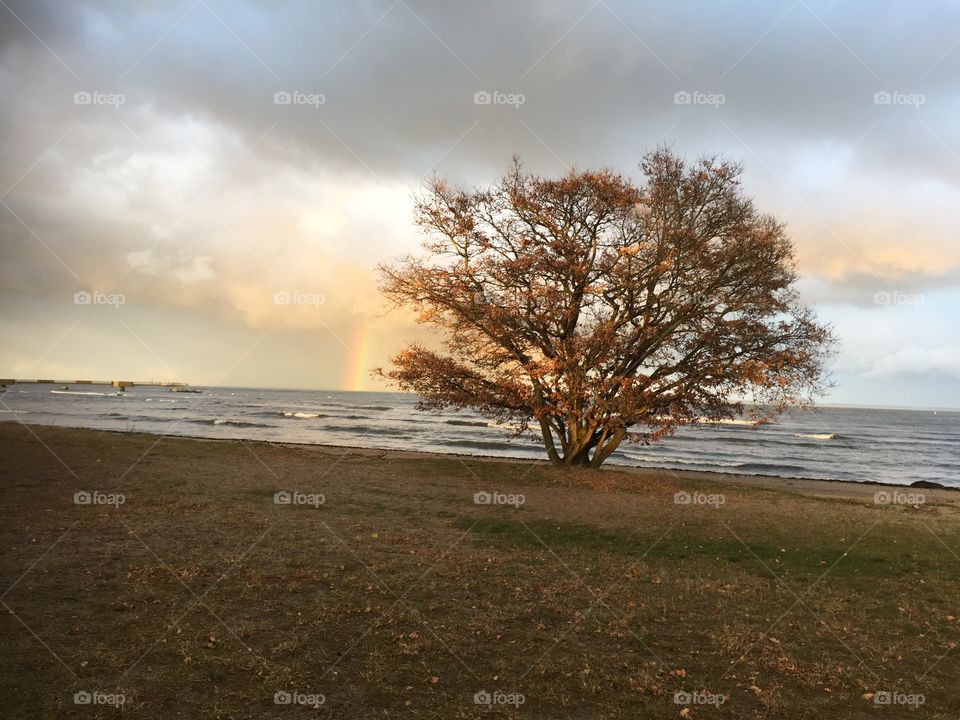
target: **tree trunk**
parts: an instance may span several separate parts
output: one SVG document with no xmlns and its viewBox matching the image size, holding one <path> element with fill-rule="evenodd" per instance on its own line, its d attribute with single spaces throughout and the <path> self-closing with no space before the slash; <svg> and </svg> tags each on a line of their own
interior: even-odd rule
<svg viewBox="0 0 960 720">
<path fill-rule="evenodd" d="M 599 468 L 602 464 L 616 449 L 622 441 L 626 434 L 626 428 L 618 427 L 614 431 L 605 444 L 598 445 L 590 464 L 591 468 Z"/>
<path fill-rule="evenodd" d="M 568 466 L 588 464 L 589 460 L 589 453 L 595 444 L 594 428 L 580 426 L 576 421 L 568 421 L 567 426 L 568 443 L 564 450 L 563 464 Z"/>
<path fill-rule="evenodd" d="M 539 420 L 544 445 L 549 459 L 553 464 L 567 467 L 582 466 L 597 468 L 615 451 L 626 435 L 626 429 L 622 427 L 613 428 L 607 427 L 601 429 L 581 426 L 572 421 L 568 421 L 565 426 L 566 438 L 560 435 L 562 448 L 558 450 L 553 434 L 553 429 L 546 417 Z"/>
<path fill-rule="evenodd" d="M 539 422 L 544 443 L 550 461 L 555 464 L 562 464 L 563 460 L 558 453 L 555 446 L 552 431 L 546 418 L 541 417 Z"/>
</svg>

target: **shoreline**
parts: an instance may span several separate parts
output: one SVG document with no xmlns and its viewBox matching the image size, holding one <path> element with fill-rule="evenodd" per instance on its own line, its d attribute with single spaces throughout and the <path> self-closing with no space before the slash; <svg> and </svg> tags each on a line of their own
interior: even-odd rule
<svg viewBox="0 0 960 720">
<path fill-rule="evenodd" d="M 917 488 L 907 484 L 888 483 L 877 481 L 850 481 L 835 479 L 817 479 L 759 474 L 724 473 L 717 471 L 695 470 L 679 470 L 666 467 L 606 464 L 596 472 L 585 468 L 569 468 L 573 472 L 593 473 L 620 472 L 641 477 L 654 478 L 665 474 L 680 480 L 701 481 L 716 484 L 839 498 L 872 498 L 880 489 L 889 488 L 917 493 L 934 502 L 960 503 L 960 487 Z M 548 468 L 555 467 L 546 459 L 522 458 L 454 452 L 447 452 L 311 443 L 240 438 L 214 438 L 203 436 L 158 433 L 27 423 L 17 420 L 0 420 L 0 424 L 10 424 L 80 433 L 103 433 L 113 435 L 221 443 L 244 443 L 294 449 L 333 452 L 343 451 L 343 455 L 365 455 L 375 458 L 438 459 L 466 459 L 477 462 L 531 465 Z"/>
</svg>

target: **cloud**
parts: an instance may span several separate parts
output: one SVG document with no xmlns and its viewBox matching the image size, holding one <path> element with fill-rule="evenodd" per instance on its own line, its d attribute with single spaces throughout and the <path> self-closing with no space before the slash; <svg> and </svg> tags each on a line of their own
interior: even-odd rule
<svg viewBox="0 0 960 720">
<path fill-rule="evenodd" d="M 903 348 L 892 354 L 878 359 L 865 374 L 866 377 L 881 378 L 887 378 L 903 374 L 916 375 L 942 374 L 960 378 L 960 347 L 924 348 L 912 345 Z"/>
<path fill-rule="evenodd" d="M 394 340 L 411 332 L 410 318 L 383 314 L 371 270 L 377 263 L 417 249 L 420 235 L 411 227 L 413 191 L 434 171 L 467 185 L 490 183 L 517 151 L 531 171 L 553 174 L 578 166 L 607 165 L 636 176 L 639 154 L 661 140 L 690 155 L 719 152 L 744 161 L 746 190 L 762 209 L 785 219 L 797 246 L 805 296 L 841 321 L 846 343 L 855 349 L 857 373 L 887 372 L 878 359 L 900 352 L 859 331 L 865 322 L 878 335 L 911 336 L 917 317 L 874 302 L 878 292 L 936 296 L 960 285 L 959 173 L 960 48 L 953 47 L 960 5 L 929 7 L 881 0 L 868 7 L 828 2 L 659 3 L 652 6 L 620 2 L 447 3 L 385 0 L 320 6 L 288 0 L 278 6 L 221 0 L 130 3 L 102 0 L 63 4 L 52 0 L 10 0 L 0 11 L 0 92 L 11 101 L 0 106 L 0 231 L 6 257 L 0 273 L 5 319 L 18 322 L 85 287 L 125 293 L 131 305 L 156 313 L 155 323 L 176 325 L 187 312 L 204 328 L 226 326 L 253 335 L 273 326 L 291 334 L 324 333 L 333 349 L 363 324 Z M 950 337 L 949 318 L 928 301 L 924 332 Z M 480 91 L 523 94 L 522 105 L 474 104 Z M 678 92 L 720 95 L 724 102 L 710 105 L 674 102 Z M 324 303 L 277 304 L 277 292 L 323 295 Z M 77 93 L 123 95 L 123 103 L 74 102 Z M 278 91 L 322 97 L 323 101 L 275 103 Z M 335 383 L 343 369 L 330 363 L 328 382 Z M 894 102 L 898 92 L 923 102 Z"/>
</svg>

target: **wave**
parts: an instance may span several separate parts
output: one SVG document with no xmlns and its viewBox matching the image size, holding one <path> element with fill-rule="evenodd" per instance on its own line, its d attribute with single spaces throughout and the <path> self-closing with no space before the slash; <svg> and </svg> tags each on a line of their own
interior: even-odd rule
<svg viewBox="0 0 960 720">
<path fill-rule="evenodd" d="M 461 447 L 475 449 L 498 450 L 508 450 L 515 451 L 523 449 L 517 446 L 502 442 L 472 441 L 445 441 L 438 444 L 448 447 Z"/>
<path fill-rule="evenodd" d="M 696 418 L 696 424 L 715 425 L 755 426 L 759 423 L 753 420 L 738 418 L 726 418 L 712 419 L 704 417 Z"/>
<path fill-rule="evenodd" d="M 746 474 L 756 473 L 757 474 L 780 475 L 785 473 L 802 474 L 809 474 L 813 469 L 809 467 L 785 464 L 763 463 L 744 463 L 737 469 Z"/>
<path fill-rule="evenodd" d="M 837 437 L 835 433 L 809 434 L 799 433 L 795 433 L 793 437 L 799 438 L 821 440 L 832 440 Z"/>
<path fill-rule="evenodd" d="M 450 420 L 447 420 L 443 423 L 456 426 L 481 427 L 488 427 L 488 422 L 478 421 Z"/>
<path fill-rule="evenodd" d="M 320 428 L 321 430 L 329 432 L 358 432 L 362 434 L 370 433 L 379 434 L 392 434 L 384 431 L 384 428 L 380 427 L 365 426 L 361 425 L 343 426 L 334 426 L 328 425 Z"/>
<path fill-rule="evenodd" d="M 343 408 L 351 410 L 389 411 L 395 408 L 390 406 L 374 405 L 357 405 L 348 403 L 332 402 L 320 402 L 316 404 L 331 408 Z"/>
<path fill-rule="evenodd" d="M 327 417 L 327 415 L 319 413 L 293 412 L 282 411 L 276 414 L 285 417 L 292 417 L 302 419 L 313 419 Z"/>
<path fill-rule="evenodd" d="M 61 390 L 50 390 L 51 394 L 71 395 L 88 396 L 111 397 L 120 396 L 121 392 L 99 392 L 83 391 Z"/>
<path fill-rule="evenodd" d="M 227 420 L 218 418 L 216 419 L 189 419 L 185 421 L 195 424 L 214 426 L 248 427 L 271 428 L 275 426 L 265 424 L 234 420 Z"/>
<path fill-rule="evenodd" d="M 704 459 L 686 459 L 662 456 L 642 455 L 623 453 L 624 456 L 631 460 L 636 460 L 645 462 L 662 463 L 672 463 L 684 465 L 692 465 L 704 467 L 722 467 L 739 468 L 744 464 L 740 462 Z"/>
<path fill-rule="evenodd" d="M 761 446 L 782 443 L 775 435 L 761 433 L 739 434 L 728 432 L 720 432 L 715 435 L 707 436 L 697 433 L 686 433 L 681 430 L 676 434 L 668 437 L 664 442 L 665 446 L 675 444 L 701 446 L 705 443 L 717 443 L 721 445 L 736 444 L 755 446 Z"/>
</svg>

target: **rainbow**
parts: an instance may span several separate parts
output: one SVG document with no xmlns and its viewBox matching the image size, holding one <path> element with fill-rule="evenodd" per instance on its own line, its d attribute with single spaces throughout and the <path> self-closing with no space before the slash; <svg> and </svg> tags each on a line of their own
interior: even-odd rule
<svg viewBox="0 0 960 720">
<path fill-rule="evenodd" d="M 369 369 L 370 334 L 364 326 L 355 329 L 350 343 L 343 383 L 345 389 L 355 391 L 364 389 L 368 383 Z"/>
</svg>

